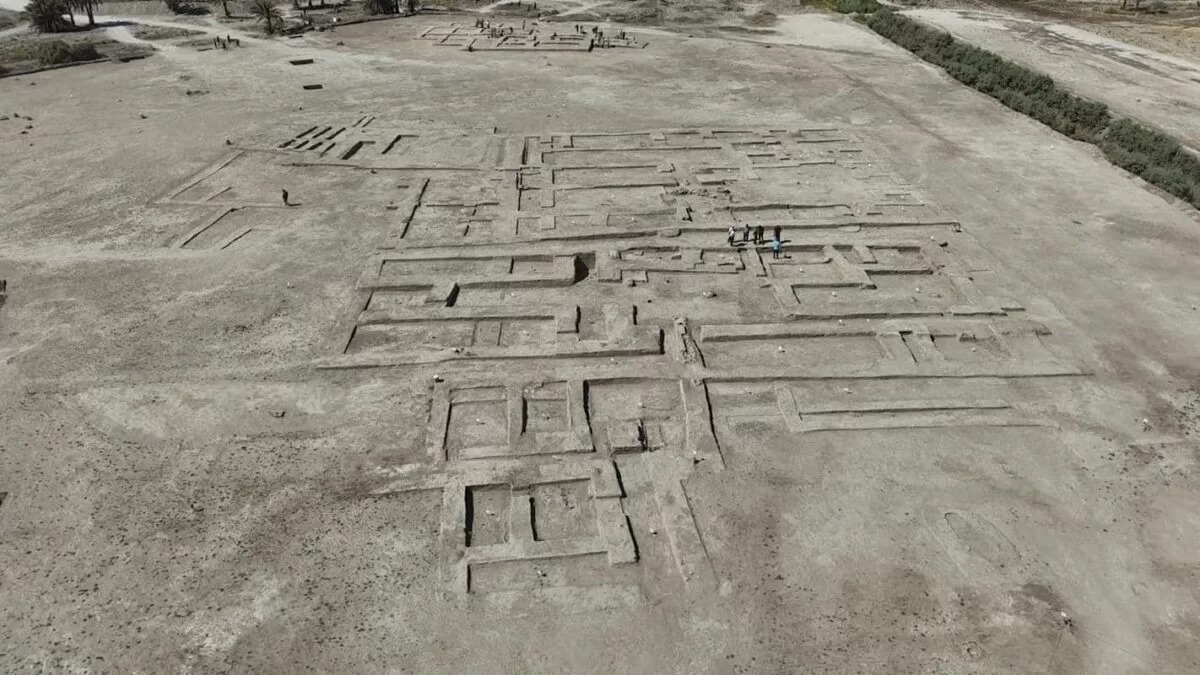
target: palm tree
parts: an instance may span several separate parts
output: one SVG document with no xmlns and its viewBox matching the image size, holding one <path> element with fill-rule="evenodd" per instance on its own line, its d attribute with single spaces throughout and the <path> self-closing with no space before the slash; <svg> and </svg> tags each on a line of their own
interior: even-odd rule
<svg viewBox="0 0 1200 675">
<path fill-rule="evenodd" d="M 364 0 L 363 5 L 364 12 L 369 15 L 388 14 L 393 14 L 398 12 L 398 5 L 396 0 Z"/>
<path fill-rule="evenodd" d="M 62 16 L 68 11 L 63 0 L 30 0 L 24 10 L 32 28 L 37 32 L 50 33 L 58 32 L 65 27 Z"/>
<path fill-rule="evenodd" d="M 88 26 L 95 26 L 94 9 L 104 0 L 69 0 L 69 4 L 73 5 L 74 9 L 85 11 L 88 18 Z"/>
<path fill-rule="evenodd" d="M 283 19 L 282 13 L 272 0 L 254 0 L 251 5 L 249 10 L 251 16 L 255 17 L 256 21 L 263 21 L 266 25 L 266 32 L 272 35 L 275 31 L 275 23 L 278 22 L 282 25 Z"/>
</svg>

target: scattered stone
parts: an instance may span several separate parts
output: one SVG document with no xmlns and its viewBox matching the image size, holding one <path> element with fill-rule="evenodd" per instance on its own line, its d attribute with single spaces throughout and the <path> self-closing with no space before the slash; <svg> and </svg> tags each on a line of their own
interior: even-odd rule
<svg viewBox="0 0 1200 675">
<path fill-rule="evenodd" d="M 286 414 L 286 410 L 274 410 L 269 414 L 276 418 L 283 418 Z"/>
<path fill-rule="evenodd" d="M 710 291 L 704 291 L 702 294 L 703 297 L 708 298 L 714 298 L 716 294 L 714 292 Z"/>
<path fill-rule="evenodd" d="M 141 119 L 147 119 L 147 115 L 143 113 L 139 113 L 140 120 Z"/>
</svg>

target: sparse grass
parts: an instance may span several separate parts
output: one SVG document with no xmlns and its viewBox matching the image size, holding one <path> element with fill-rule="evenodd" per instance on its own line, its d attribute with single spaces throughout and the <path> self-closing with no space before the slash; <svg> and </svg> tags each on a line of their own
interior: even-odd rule
<svg viewBox="0 0 1200 675">
<path fill-rule="evenodd" d="M 0 30 L 12 27 L 16 25 L 20 22 L 20 13 L 18 12 L 2 9 L 0 9 Z"/>
<path fill-rule="evenodd" d="M 774 25 L 778 19 L 777 15 L 772 12 L 764 10 L 761 10 L 744 18 L 744 22 L 750 26 L 761 27 L 765 27 Z"/>
<path fill-rule="evenodd" d="M 1113 120 L 1105 104 L 1077 97 L 1061 88 L 1048 76 L 1016 64 L 975 46 L 957 41 L 950 34 L 886 9 L 859 18 L 871 29 L 921 58 L 942 68 L 954 78 L 996 99 L 1008 107 L 1025 114 L 1070 137 L 1098 145 L 1112 163 L 1138 175 L 1148 182 L 1200 208 L 1200 159 L 1184 150 L 1178 141 L 1160 131 L 1129 120 Z"/>
</svg>

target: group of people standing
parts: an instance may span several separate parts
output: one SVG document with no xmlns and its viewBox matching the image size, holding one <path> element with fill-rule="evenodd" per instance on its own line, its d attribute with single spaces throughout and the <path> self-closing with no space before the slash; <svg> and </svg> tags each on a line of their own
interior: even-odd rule
<svg viewBox="0 0 1200 675">
<path fill-rule="evenodd" d="M 747 222 L 743 228 L 741 239 L 742 244 L 762 245 L 766 243 L 764 235 L 764 229 L 761 224 L 753 228 Z M 778 225 L 773 228 L 771 246 L 773 260 L 780 257 L 782 237 L 782 228 Z M 731 247 L 737 245 L 737 228 L 732 224 L 728 230 L 728 242 Z"/>
</svg>

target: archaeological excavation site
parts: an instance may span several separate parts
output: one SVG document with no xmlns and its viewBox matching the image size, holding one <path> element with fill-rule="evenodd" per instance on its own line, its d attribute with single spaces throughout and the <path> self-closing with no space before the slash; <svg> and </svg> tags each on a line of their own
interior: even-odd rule
<svg viewBox="0 0 1200 675">
<path fill-rule="evenodd" d="M 1200 672 L 1200 161 L 1200 9 L 1181 3 L 925 1 L 920 8 L 871 0 L 590 0 L 405 2 L 0 2 L 0 673 L 963 674 L 1152 675 Z"/>
</svg>

